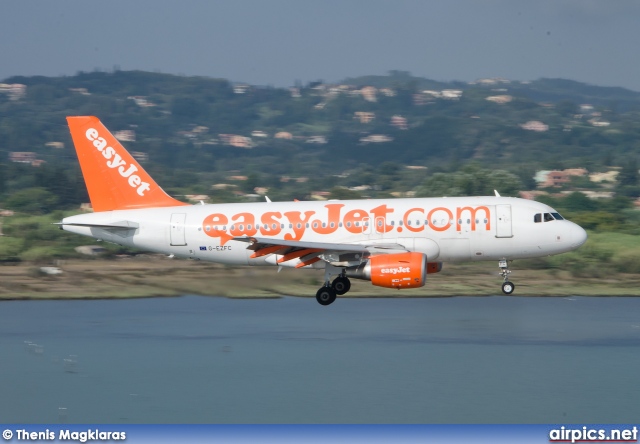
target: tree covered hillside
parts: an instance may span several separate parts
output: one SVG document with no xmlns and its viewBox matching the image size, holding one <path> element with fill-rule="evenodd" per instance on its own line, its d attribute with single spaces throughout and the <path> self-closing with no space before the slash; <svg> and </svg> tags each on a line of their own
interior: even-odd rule
<svg viewBox="0 0 640 444">
<path fill-rule="evenodd" d="M 483 171 L 500 170 L 509 193 L 535 188 L 534 171 L 583 167 L 591 173 L 634 164 L 640 145 L 640 94 L 619 88 L 602 88 L 564 80 L 543 79 L 529 84 L 489 78 L 472 84 L 435 82 L 395 70 L 387 76 L 365 76 L 330 85 L 316 82 L 287 89 L 234 84 L 227 80 L 132 71 L 82 73 L 66 77 L 14 77 L 4 80 L 0 92 L 0 203 L 19 208 L 35 196 L 43 213 L 56 208 L 72 208 L 87 200 L 65 119 L 69 115 L 96 115 L 118 136 L 167 191 L 176 195 L 207 194 L 213 201 L 238 200 L 267 191 L 275 199 L 336 197 L 380 196 L 411 192 L 428 194 L 424 187 L 433 188 L 435 174 L 452 174 L 468 163 Z M 638 195 L 637 178 L 630 178 L 626 195 Z M 465 191 L 474 194 L 487 191 L 471 182 Z M 11 85 L 26 85 L 21 91 Z"/>
</svg>

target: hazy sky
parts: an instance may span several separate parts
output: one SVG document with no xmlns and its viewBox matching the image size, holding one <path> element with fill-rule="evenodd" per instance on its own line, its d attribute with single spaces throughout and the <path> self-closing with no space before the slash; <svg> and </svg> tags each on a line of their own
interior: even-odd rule
<svg viewBox="0 0 640 444">
<path fill-rule="evenodd" d="M 53 1 L 5 0 L 0 5 L 0 80 L 15 75 L 74 75 L 77 71 L 110 70 L 117 65 L 124 70 L 135 69 L 226 78 L 233 81 L 262 85 L 286 86 L 314 80 L 335 81 L 351 76 L 386 73 L 395 69 L 437 80 L 471 80 L 484 77 L 504 77 L 517 80 L 531 80 L 543 77 L 561 77 L 599 85 L 622 86 L 640 91 L 640 59 L 637 55 L 637 45 L 640 40 L 640 0 L 599 1 L 591 0 L 389 0 L 231 0 L 227 1 L 155 0 L 96 1 L 64 0 Z"/>
</svg>

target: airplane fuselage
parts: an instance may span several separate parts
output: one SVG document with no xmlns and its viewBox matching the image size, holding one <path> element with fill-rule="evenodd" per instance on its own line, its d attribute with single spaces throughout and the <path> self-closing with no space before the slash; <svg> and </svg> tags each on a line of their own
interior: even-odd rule
<svg viewBox="0 0 640 444">
<path fill-rule="evenodd" d="M 226 264 L 247 265 L 276 265 L 277 255 L 251 258 L 252 251 L 247 249 L 248 243 L 237 239 L 256 237 L 278 240 L 342 244 L 380 245 L 387 249 L 397 244 L 401 250 L 424 253 L 430 261 L 449 262 L 529 258 L 545 256 L 571 251 L 584 243 L 586 235 L 582 228 L 567 220 L 534 221 L 535 215 L 558 214 L 545 204 L 522 199 L 490 196 L 486 197 L 431 198 L 309 202 L 271 202 L 201 205 L 133 210 L 119 210 L 79 215 L 64 219 L 63 226 L 66 230 L 126 246 L 184 257 Z M 73 225 L 78 224 L 116 226 L 124 222 L 130 223 L 131 229 L 114 229 Z M 277 265 L 294 267 L 298 261 L 288 261 Z"/>
</svg>

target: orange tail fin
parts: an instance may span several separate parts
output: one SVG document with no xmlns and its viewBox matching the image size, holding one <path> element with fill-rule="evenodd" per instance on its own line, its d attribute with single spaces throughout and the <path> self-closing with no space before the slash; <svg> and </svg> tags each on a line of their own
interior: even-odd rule
<svg viewBox="0 0 640 444">
<path fill-rule="evenodd" d="M 167 195 L 110 132 L 106 128 L 97 117 L 89 116 L 67 117 L 68 123 L 94 212 L 127 209 L 177 206 L 188 205 Z"/>
</svg>

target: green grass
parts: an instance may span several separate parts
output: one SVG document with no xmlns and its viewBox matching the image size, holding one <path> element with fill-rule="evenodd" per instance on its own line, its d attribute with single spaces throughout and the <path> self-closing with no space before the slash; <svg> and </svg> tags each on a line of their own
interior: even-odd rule
<svg viewBox="0 0 640 444">
<path fill-rule="evenodd" d="M 608 232 L 596 233 L 590 232 L 586 245 L 587 246 L 591 244 L 595 245 L 601 248 L 613 250 L 615 254 L 613 255 L 631 251 L 640 251 L 640 236 L 613 232 Z"/>
<path fill-rule="evenodd" d="M 611 277 L 621 273 L 640 274 L 640 236 L 613 232 L 595 233 L 591 232 L 587 241 L 581 248 L 572 252 L 551 257 L 524 263 L 538 269 L 548 269 L 560 271 L 568 271 L 573 277 L 584 278 L 588 277 L 603 278 Z"/>
</svg>

